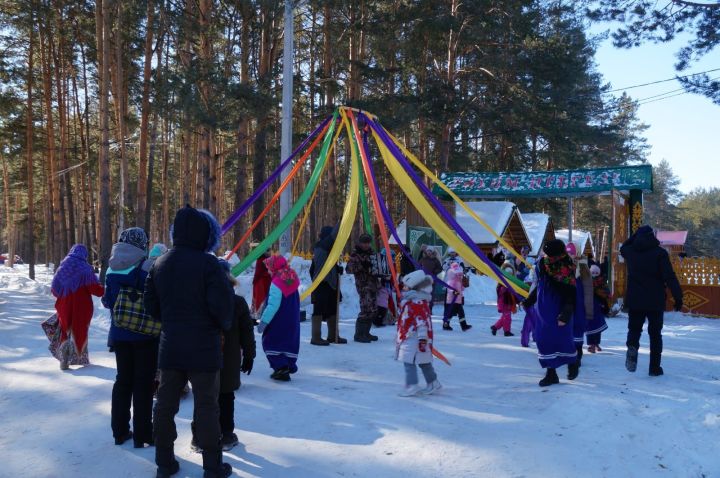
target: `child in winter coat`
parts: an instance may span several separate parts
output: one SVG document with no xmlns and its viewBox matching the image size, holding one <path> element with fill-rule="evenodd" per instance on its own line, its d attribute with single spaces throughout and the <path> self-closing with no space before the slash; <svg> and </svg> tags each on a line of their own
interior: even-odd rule
<svg viewBox="0 0 720 478">
<path fill-rule="evenodd" d="M 451 288 L 447 289 L 443 322 L 443 330 L 453 330 L 450 324 L 450 320 L 456 315 L 458 315 L 462 331 L 468 331 L 472 326 L 467 324 L 464 309 L 463 278 L 464 272 L 459 263 L 452 263 L 445 276 L 445 281 Z"/>
<path fill-rule="evenodd" d="M 502 328 L 504 331 L 504 337 L 515 336 L 511 331 L 512 314 L 517 311 L 517 302 L 511 290 L 502 284 L 498 284 L 496 289 L 497 297 L 497 305 L 498 311 L 501 315 L 497 322 L 491 328 L 492 335 L 496 335 L 497 331 Z M 515 269 L 511 261 L 507 261 L 503 263 L 501 270 L 510 276 L 515 276 Z"/>
<path fill-rule="evenodd" d="M 593 353 L 603 350 L 600 346 L 601 338 L 601 333 L 608 328 L 606 321 L 606 317 L 610 308 L 610 294 L 606 284 L 605 278 L 602 276 L 600 267 L 596 265 L 591 265 L 590 270 L 593 287 L 593 306 L 592 315 L 588 317 L 587 330 L 586 334 L 588 346 L 588 352 Z"/>
<path fill-rule="evenodd" d="M 404 362 L 405 374 L 405 388 L 399 395 L 405 397 L 415 396 L 419 394 L 429 395 L 437 391 L 442 387 L 432 366 L 432 348 L 433 334 L 430 307 L 432 296 L 433 281 L 431 276 L 425 274 L 421 269 L 407 275 L 402 279 L 404 292 L 401 304 L 400 318 L 397 323 L 396 352 L 396 359 Z M 420 368 L 428 385 L 423 389 L 418 384 L 418 380 L 416 363 Z"/>
<path fill-rule="evenodd" d="M 536 321 L 536 313 L 534 307 L 524 307 L 525 311 L 525 316 L 521 333 L 521 346 L 526 348 L 529 347 L 529 343 L 531 334 L 534 342 L 535 338 L 534 329 Z M 534 268 L 529 271 L 529 272 L 524 281 L 530 285 L 530 293 L 532 293 L 537 286 L 537 279 Z"/>
</svg>

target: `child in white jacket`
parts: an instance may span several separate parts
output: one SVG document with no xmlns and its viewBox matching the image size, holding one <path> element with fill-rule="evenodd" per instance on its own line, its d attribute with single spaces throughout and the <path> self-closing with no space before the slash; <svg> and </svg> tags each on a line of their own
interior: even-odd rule
<svg viewBox="0 0 720 478">
<path fill-rule="evenodd" d="M 433 282 L 432 277 L 419 270 L 403 276 L 403 294 L 400 317 L 397 323 L 396 358 L 404 363 L 405 373 L 405 388 L 399 395 L 405 397 L 415 396 L 419 394 L 429 395 L 439 390 L 442 386 L 438 380 L 432 364 L 432 343 L 433 335 L 430 306 L 432 298 L 432 290 Z M 428 385 L 424 388 L 419 387 L 416 363 L 420 368 Z"/>
</svg>

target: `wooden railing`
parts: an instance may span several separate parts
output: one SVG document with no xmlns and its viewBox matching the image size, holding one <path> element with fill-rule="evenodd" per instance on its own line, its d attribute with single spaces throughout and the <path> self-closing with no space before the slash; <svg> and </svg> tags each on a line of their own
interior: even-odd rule
<svg viewBox="0 0 720 478">
<path fill-rule="evenodd" d="M 720 287 L 720 258 L 704 257 L 682 258 L 675 256 L 671 256 L 671 262 L 681 285 Z"/>
</svg>

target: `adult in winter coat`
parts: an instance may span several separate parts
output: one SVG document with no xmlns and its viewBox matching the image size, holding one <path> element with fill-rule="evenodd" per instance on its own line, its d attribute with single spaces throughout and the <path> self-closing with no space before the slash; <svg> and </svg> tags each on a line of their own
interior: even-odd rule
<svg viewBox="0 0 720 478">
<path fill-rule="evenodd" d="M 535 270 L 538 281 L 538 285 L 524 302 L 525 308 L 534 307 L 536 321 L 534 331 L 540 365 L 546 369 L 546 376 L 538 383 L 542 387 L 560 383 L 555 369 L 563 365 L 574 367 L 578 356 L 574 343 L 572 323 L 576 297 L 575 265 L 565 251 L 565 244 L 560 240 L 551 240 L 544 245 L 543 250 L 546 256 L 539 260 Z"/>
<path fill-rule="evenodd" d="M 251 318 L 249 308 L 244 298 L 234 293 L 234 314 L 231 328 L 223 333 L 223 364 L 220 372 L 219 413 L 220 430 L 222 434 L 221 445 L 223 450 L 228 451 L 239 443 L 238 437 L 234 432 L 235 425 L 234 418 L 234 403 L 235 397 L 234 392 L 241 387 L 240 372 L 250 374 L 252 370 L 256 351 L 256 346 L 254 332 L 254 324 Z M 226 260 L 218 259 L 227 274 L 227 278 L 232 287 L 236 287 L 238 283 L 237 279 L 230 273 L 230 265 Z M 192 447 L 198 451 L 202 451 L 197 445 L 194 422 L 191 427 L 193 431 Z"/>
<path fill-rule="evenodd" d="M 624 259 L 627 267 L 627 288 L 625 302 L 629 312 L 627 341 L 626 368 L 633 373 L 636 369 L 640 338 L 645 320 L 648 320 L 648 334 L 650 338 L 650 356 L 649 373 L 652 377 L 664 374 L 661 365 L 662 346 L 662 332 L 665 305 L 666 301 L 665 288 L 669 288 L 674 299 L 674 309 L 680 311 L 683 305 L 683 294 L 669 259 L 667 251 L 661 247 L 650 226 L 644 225 L 621 246 L 620 252 Z"/>
<path fill-rule="evenodd" d="M 222 363 L 221 348 L 222 331 L 231 329 L 234 308 L 233 291 L 226 274 L 216 257 L 208 253 L 218 248 L 221 227 L 209 212 L 187 206 L 177 211 L 172 230 L 173 248 L 157 260 L 150 270 L 146 283 L 145 300 L 146 311 L 162 322 L 159 351 L 159 364 L 161 379 L 157 394 L 156 413 L 154 425 L 158 477 L 169 476 L 178 471 L 179 465 L 174 456 L 174 443 L 176 436 L 174 417 L 178 410 L 183 386 L 189 379 L 193 390 L 197 445 L 203 450 L 202 457 L 206 477 L 229 476 L 232 472 L 231 465 L 222 463 L 218 399 L 220 383 L 219 372 Z"/>
<path fill-rule="evenodd" d="M 300 283 L 297 273 L 291 268 L 283 256 L 276 255 L 266 259 L 265 263 L 271 275 L 272 279 L 267 302 L 258 326 L 258 330 L 262 335 L 262 341 L 263 349 L 270 364 L 274 371 L 270 378 L 280 381 L 290 381 L 290 374 L 297 372 L 297 360 L 299 351 L 300 329 L 300 302 L 298 290 Z"/>
<path fill-rule="evenodd" d="M 61 344 L 58 350 L 61 370 L 67 370 L 70 365 L 89 365 L 89 360 L 87 349 L 88 330 L 94 309 L 91 295 L 102 296 L 103 290 L 91 266 L 87 261 L 88 253 L 87 248 L 81 244 L 75 244 L 60 264 L 52 281 L 51 292 L 56 298 L 55 307 L 61 332 Z"/>
<path fill-rule="evenodd" d="M 356 289 L 358 293 L 360 302 L 360 312 L 356 321 L 354 341 L 362 343 L 369 343 L 378 339 L 375 335 L 370 334 L 373 319 L 377 316 L 377 295 L 379 287 L 379 280 L 373 273 L 371 259 L 373 252 L 371 248 L 372 238 L 369 234 L 362 234 L 359 238 L 358 243 L 351 254 L 346 268 L 347 272 L 354 275 Z"/>
<path fill-rule="evenodd" d="M 311 344 L 323 346 L 331 343 L 346 344 L 347 340 L 339 336 L 338 321 L 338 304 L 340 297 L 339 285 L 342 268 L 336 264 L 330 271 L 311 295 L 311 301 L 313 305 L 312 328 Z M 313 250 L 313 257 L 309 272 L 313 281 L 316 279 L 326 262 L 330 251 L 337 237 L 338 227 L 325 226 L 321 229 L 319 239 L 315 244 Z M 328 331 L 328 337 L 325 341 L 321 336 L 322 321 L 327 321 Z"/>
<path fill-rule="evenodd" d="M 451 319 L 456 315 L 458 315 L 462 331 L 468 331 L 472 326 L 466 322 L 464 307 L 464 294 L 463 277 L 464 273 L 459 263 L 453 263 L 445 275 L 445 282 L 451 287 L 447 289 L 445 300 L 443 319 L 443 330 L 453 330 L 450 324 Z"/>
<path fill-rule="evenodd" d="M 439 274 L 443 271 L 442 265 L 438 257 L 437 251 L 433 248 L 427 247 L 424 252 L 424 256 L 420 258 L 420 263 L 425 273 L 437 276 Z"/>
<path fill-rule="evenodd" d="M 264 252 L 257 260 L 255 266 L 255 270 L 252 283 L 253 287 L 252 304 L 252 313 L 257 314 L 260 312 L 267 299 L 271 281 L 271 276 L 264 262 L 270 256 L 270 252 Z"/>
<path fill-rule="evenodd" d="M 405 388 L 399 395 L 406 397 L 422 394 L 429 395 L 440 389 L 441 385 L 433 368 L 432 363 L 433 329 L 429 304 L 430 305 L 433 281 L 432 277 L 419 270 L 403 277 L 403 284 L 404 290 L 401 305 L 400 317 L 397 323 L 396 350 L 396 360 L 403 361 L 405 372 Z M 420 367 L 427 384 L 424 389 L 419 389 L 416 365 Z"/>
<path fill-rule="evenodd" d="M 118 243 L 113 245 L 105 280 L 105 293 L 102 299 L 103 305 L 111 311 L 109 342 L 113 344 L 116 361 L 116 377 L 112 392 L 111 413 L 111 426 L 116 446 L 133 437 L 135 448 L 142 448 L 145 444 L 153 445 L 152 412 L 154 387 L 157 365 L 158 341 L 156 337 L 142 334 L 120 327 L 116 323 L 114 309 L 121 289 L 134 290 L 140 298 L 144 289 L 147 272 L 143 267 L 146 260 L 148 239 L 144 230 L 138 227 L 132 227 L 121 232 Z M 133 432 L 130 428 L 131 406 L 132 406 Z"/>
</svg>

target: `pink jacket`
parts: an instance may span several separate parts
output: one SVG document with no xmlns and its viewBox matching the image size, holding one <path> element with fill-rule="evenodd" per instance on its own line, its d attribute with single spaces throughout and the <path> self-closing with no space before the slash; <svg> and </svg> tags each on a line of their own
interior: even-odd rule
<svg viewBox="0 0 720 478">
<path fill-rule="evenodd" d="M 498 312 L 503 313 L 507 312 L 514 313 L 517 311 L 516 300 L 512 293 L 509 289 L 502 285 L 498 284 L 496 289 L 497 295 L 497 302 Z"/>
<path fill-rule="evenodd" d="M 462 280 L 464 272 L 458 263 L 453 263 L 446 273 L 444 281 L 450 286 L 457 290 L 459 293 L 456 297 L 454 289 L 447 289 L 446 299 L 446 303 L 457 303 L 461 304 L 463 299 L 463 289 Z"/>
</svg>

